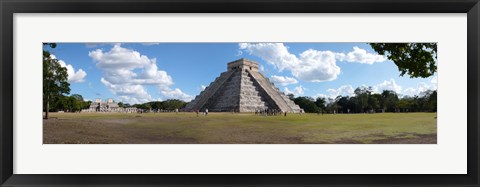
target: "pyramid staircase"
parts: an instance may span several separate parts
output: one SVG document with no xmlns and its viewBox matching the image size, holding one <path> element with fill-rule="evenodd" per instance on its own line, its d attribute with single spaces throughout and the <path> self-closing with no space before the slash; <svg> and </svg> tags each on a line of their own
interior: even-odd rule
<svg viewBox="0 0 480 187">
<path fill-rule="evenodd" d="M 258 63 L 245 59 L 242 59 L 229 63 L 227 72 L 222 73 L 192 101 L 186 106 L 186 111 L 193 111 L 197 110 L 202 111 L 208 110 L 214 112 L 253 112 L 258 110 L 271 109 L 278 109 L 282 111 L 292 112 L 295 113 L 300 112 L 301 109 L 283 93 L 271 82 L 258 71 Z"/>
</svg>

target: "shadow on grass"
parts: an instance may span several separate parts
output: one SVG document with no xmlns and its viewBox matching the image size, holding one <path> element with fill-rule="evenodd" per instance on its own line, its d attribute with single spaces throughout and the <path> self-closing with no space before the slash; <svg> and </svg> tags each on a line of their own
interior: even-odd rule
<svg viewBox="0 0 480 187">
<path fill-rule="evenodd" d="M 402 133 L 394 136 L 389 136 L 382 134 L 375 134 L 363 137 L 359 137 L 359 139 L 368 138 L 376 138 L 368 143 L 353 139 L 342 139 L 331 144 L 437 144 L 437 134 L 429 134 L 407 133 Z"/>
</svg>

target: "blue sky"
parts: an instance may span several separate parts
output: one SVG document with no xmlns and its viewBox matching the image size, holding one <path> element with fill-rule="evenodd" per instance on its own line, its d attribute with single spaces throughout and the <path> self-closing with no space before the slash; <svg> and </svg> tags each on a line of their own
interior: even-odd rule
<svg viewBox="0 0 480 187">
<path fill-rule="evenodd" d="M 53 49 L 47 48 L 60 61 L 61 65 L 67 68 L 71 85 L 71 94 L 80 94 L 87 100 L 112 98 L 116 101 L 122 101 L 130 104 L 169 99 L 180 99 L 188 101 L 194 98 L 204 87 L 208 85 L 226 69 L 227 63 L 243 57 L 258 62 L 262 73 L 272 81 L 281 90 L 287 93 L 292 93 L 297 96 L 304 96 L 333 98 L 339 95 L 351 95 L 354 89 L 360 86 L 372 86 L 377 93 L 387 89 L 393 90 L 402 95 L 414 95 L 429 89 L 436 89 L 436 75 L 428 78 L 418 78 L 400 77 L 399 72 L 395 64 L 377 53 L 366 43 L 99 43 L 57 43 L 57 47 Z"/>
</svg>

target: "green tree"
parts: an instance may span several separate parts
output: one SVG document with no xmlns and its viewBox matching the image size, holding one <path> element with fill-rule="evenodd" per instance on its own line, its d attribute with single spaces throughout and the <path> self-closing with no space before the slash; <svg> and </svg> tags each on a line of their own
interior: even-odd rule
<svg viewBox="0 0 480 187">
<path fill-rule="evenodd" d="M 320 112 L 320 108 L 316 105 L 313 98 L 309 97 L 305 97 L 301 96 L 294 99 L 295 104 L 299 105 L 299 107 L 303 109 L 305 113 L 316 113 Z"/>
<path fill-rule="evenodd" d="M 84 101 L 83 104 L 82 109 L 89 109 L 92 102 L 93 101 Z"/>
<path fill-rule="evenodd" d="M 150 103 L 144 103 L 142 104 L 138 104 L 134 105 L 134 107 L 139 108 L 144 110 L 148 110 L 152 109 L 152 105 L 151 107 Z"/>
<path fill-rule="evenodd" d="M 79 100 L 75 97 L 71 96 L 67 98 L 69 98 L 69 110 L 67 111 L 72 112 L 77 112 L 81 110 L 82 108 L 82 106 L 83 100 Z"/>
<path fill-rule="evenodd" d="M 381 99 L 381 105 L 383 109 L 384 110 L 388 112 L 396 112 L 394 111 L 398 108 L 397 104 L 399 100 L 397 93 L 391 90 L 384 90 L 381 94 L 382 98 Z"/>
<path fill-rule="evenodd" d="M 363 87 L 363 86 L 355 89 L 354 92 L 357 100 L 356 101 L 357 103 L 356 112 L 364 113 L 368 108 L 369 110 L 369 97 L 372 92 L 372 88 L 370 87 Z"/>
<path fill-rule="evenodd" d="M 340 96 L 336 96 L 338 97 L 334 99 L 330 98 L 329 97 L 329 101 L 326 107 L 326 110 L 331 113 L 338 113 L 339 111 L 339 106 L 338 102 L 341 98 Z"/>
<path fill-rule="evenodd" d="M 420 111 L 429 112 L 435 112 L 437 103 L 436 104 L 437 96 L 437 91 L 429 90 L 428 90 L 421 93 L 420 94 L 417 98 L 417 100 L 419 108 Z"/>
<path fill-rule="evenodd" d="M 340 107 L 342 112 L 345 113 L 349 113 L 352 107 L 350 105 L 350 100 L 349 102 L 350 98 L 347 96 L 342 96 L 336 101 L 338 106 Z"/>
<path fill-rule="evenodd" d="M 184 108 L 186 106 L 186 102 L 182 101 L 183 100 L 174 99 L 170 99 L 162 102 L 162 106 L 164 110 L 172 110 Z"/>
<path fill-rule="evenodd" d="M 290 93 L 288 94 L 287 95 L 287 96 L 290 100 L 294 101 L 295 97 L 294 94 Z"/>
<path fill-rule="evenodd" d="M 405 112 L 412 111 L 412 109 L 411 109 L 413 105 L 414 99 L 411 97 L 405 97 L 401 99 L 400 99 L 397 105 L 401 112 Z"/>
<path fill-rule="evenodd" d="M 380 106 L 380 101 L 381 95 L 379 94 L 372 94 L 368 96 L 368 108 L 371 110 L 375 110 L 379 108 Z"/>
<path fill-rule="evenodd" d="M 350 97 L 348 106 L 351 106 L 348 108 L 352 111 L 350 112 L 356 113 L 361 112 L 358 102 L 358 98 L 356 97 Z"/>
<path fill-rule="evenodd" d="M 428 97 L 428 107 L 430 111 L 435 112 L 437 111 L 437 91 L 435 90 L 436 91 L 432 91 L 432 92 Z"/>
<path fill-rule="evenodd" d="M 66 111 L 69 107 L 69 102 L 68 97 L 61 95 L 57 97 L 56 96 L 55 101 L 56 101 L 54 107 L 51 108 L 51 110 L 56 111 Z"/>
<path fill-rule="evenodd" d="M 81 101 L 83 102 L 84 100 L 82 95 L 78 94 L 73 94 L 70 96 L 76 99 L 76 100 Z"/>
<path fill-rule="evenodd" d="M 437 58 L 437 43 L 370 43 L 370 45 L 375 51 L 381 55 L 385 55 L 389 59 L 393 61 L 397 66 L 400 72 L 400 76 L 407 74 L 412 78 L 419 78 L 417 77 L 426 78 L 432 76 L 437 70 L 436 60 Z"/>
<path fill-rule="evenodd" d="M 159 110 L 164 108 L 162 102 L 160 101 L 153 101 L 155 102 L 151 102 L 152 109 Z"/>
<path fill-rule="evenodd" d="M 327 105 L 326 99 L 322 97 L 318 97 L 315 102 L 316 106 L 322 110 L 323 112 L 326 108 L 326 103 Z"/>
<path fill-rule="evenodd" d="M 48 113 L 50 108 L 49 106 L 52 100 L 58 97 L 62 96 L 62 94 L 69 94 L 70 90 L 68 80 L 68 76 L 66 68 L 61 67 L 57 59 L 52 59 L 49 51 L 45 50 L 45 47 L 55 48 L 57 44 L 52 43 L 44 43 L 43 58 L 43 96 L 45 115 L 45 119 L 48 119 Z"/>
</svg>

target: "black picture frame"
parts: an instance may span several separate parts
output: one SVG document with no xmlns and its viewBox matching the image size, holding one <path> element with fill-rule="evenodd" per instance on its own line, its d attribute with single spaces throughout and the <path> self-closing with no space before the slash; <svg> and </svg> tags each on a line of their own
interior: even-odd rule
<svg viewBox="0 0 480 187">
<path fill-rule="evenodd" d="M 480 132 L 478 127 L 479 117 L 479 64 L 480 42 L 479 38 L 480 30 L 480 4 L 478 0 L 331 0 L 184 0 L 87 0 L 0 0 L 1 40 L 0 53 L 1 58 L 0 69 L 1 73 L 0 78 L 0 119 L 1 123 L 0 132 L 0 169 L 0 183 L 4 186 L 81 186 L 85 185 L 106 186 L 238 186 L 386 186 L 480 186 L 479 178 L 479 136 Z M 466 109 L 468 118 L 468 158 L 468 174 L 462 175 L 445 174 L 441 175 L 432 174 L 420 175 L 407 174 L 401 175 L 300 175 L 115 175 L 111 174 L 105 175 L 86 174 L 82 175 L 71 175 L 51 174 L 45 175 L 13 174 L 13 109 L 13 85 L 13 13 L 166 13 L 468 13 L 468 19 L 468 68 L 467 72 L 468 82 L 468 104 Z"/>
</svg>

